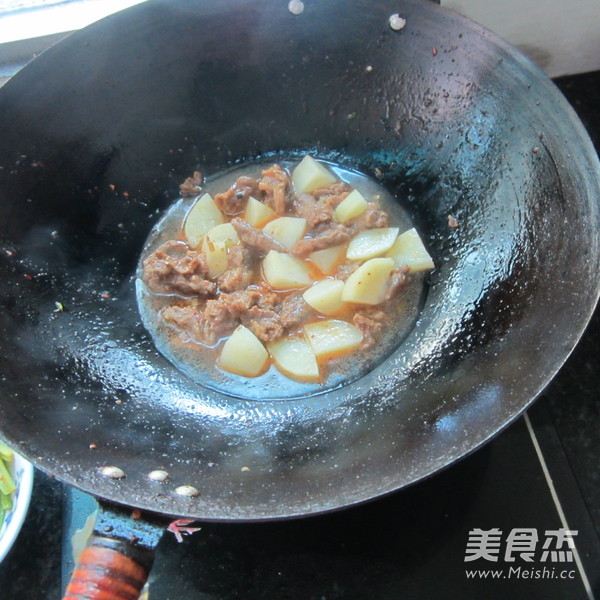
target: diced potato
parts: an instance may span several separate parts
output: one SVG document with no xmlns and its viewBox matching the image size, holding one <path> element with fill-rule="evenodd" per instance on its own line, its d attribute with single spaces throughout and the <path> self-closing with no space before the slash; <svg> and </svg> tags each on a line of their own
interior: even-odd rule
<svg viewBox="0 0 600 600">
<path fill-rule="evenodd" d="M 319 281 L 305 291 L 303 295 L 304 300 L 312 307 L 319 312 L 326 315 L 331 316 L 336 314 L 346 305 L 342 299 L 342 292 L 345 286 L 343 281 L 334 279 L 324 279 Z"/>
<path fill-rule="evenodd" d="M 412 228 L 399 236 L 386 254 L 387 257 L 391 257 L 394 261 L 396 267 L 404 265 L 408 265 L 413 272 L 435 269 L 435 264 L 425 248 L 415 228 Z"/>
<path fill-rule="evenodd" d="M 269 207 L 253 197 L 249 197 L 244 214 L 244 219 L 251 225 L 256 228 L 261 228 L 276 216 L 276 213 Z"/>
<path fill-rule="evenodd" d="M 391 271 L 394 269 L 394 261 L 390 258 L 375 258 L 367 261 L 352 273 L 345 283 L 342 293 L 342 300 L 346 302 L 374 305 L 379 304 L 384 301 L 386 289 L 390 276 Z"/>
<path fill-rule="evenodd" d="M 292 181 L 297 194 L 314 192 L 312 191 L 336 182 L 337 178 L 323 165 L 307 154 L 296 167 L 292 173 Z"/>
<path fill-rule="evenodd" d="M 240 375 L 248 377 L 254 377 L 259 375 L 265 370 L 268 357 L 268 352 L 258 338 L 248 329 L 244 325 L 239 325 L 227 340 L 224 345 L 219 360 L 219 366 L 224 370 Z"/>
<path fill-rule="evenodd" d="M 201 248 L 207 260 L 209 278 L 214 279 L 228 268 L 227 253 L 229 248 L 239 242 L 238 234 L 230 223 L 224 223 L 213 227 L 205 235 Z"/>
<path fill-rule="evenodd" d="M 223 216 L 208 192 L 199 198 L 189 211 L 186 217 L 184 225 L 184 231 L 188 244 L 193 248 L 197 248 L 200 244 L 206 233 L 213 227 L 223 222 Z"/>
<path fill-rule="evenodd" d="M 291 217 L 281 217 L 269 222 L 263 229 L 264 232 L 272 237 L 289 250 L 293 247 L 295 243 L 305 235 L 307 227 L 307 222 L 305 218 Z"/>
<path fill-rule="evenodd" d="M 307 266 L 302 260 L 290 255 L 271 250 L 266 256 L 263 261 L 263 274 L 272 289 L 283 290 L 302 288 L 307 287 L 312 283 Z"/>
<path fill-rule="evenodd" d="M 333 273 L 338 265 L 342 262 L 346 252 L 346 245 L 342 244 L 313 252 L 308 257 L 311 262 L 317 266 L 324 275 L 329 275 Z"/>
<path fill-rule="evenodd" d="M 239 242 L 239 238 L 235 229 L 231 223 L 223 223 L 213 227 L 206 232 L 206 237 L 212 241 L 224 241 L 229 248 Z"/>
<path fill-rule="evenodd" d="M 228 249 L 226 242 L 219 240 L 211 241 L 207 235 L 202 243 L 202 250 L 205 256 L 208 268 L 208 274 L 209 278 L 213 279 L 215 278 L 226 270 L 228 265 L 227 255 Z"/>
<path fill-rule="evenodd" d="M 314 353 L 312 349 L 305 339 L 301 338 L 290 338 L 284 337 L 284 338 L 268 344 L 268 349 L 272 357 L 277 368 L 284 374 L 299 380 L 307 381 L 319 379 L 320 374 L 318 364 Z"/>
<path fill-rule="evenodd" d="M 345 321 L 330 319 L 323 321 L 319 321 L 305 325 L 304 330 L 305 336 L 317 358 L 325 358 L 349 352 L 355 349 L 362 342 L 363 336 L 362 332 L 355 326 Z"/>
<path fill-rule="evenodd" d="M 347 258 L 351 260 L 365 260 L 383 255 L 392 247 L 397 237 L 399 228 L 378 228 L 366 230 L 360 233 L 351 240 L 348 246 L 346 254 Z"/>
<path fill-rule="evenodd" d="M 368 203 L 362 194 L 358 190 L 354 190 L 337 206 L 334 212 L 334 216 L 337 221 L 343 224 L 361 215 L 367 209 Z"/>
</svg>

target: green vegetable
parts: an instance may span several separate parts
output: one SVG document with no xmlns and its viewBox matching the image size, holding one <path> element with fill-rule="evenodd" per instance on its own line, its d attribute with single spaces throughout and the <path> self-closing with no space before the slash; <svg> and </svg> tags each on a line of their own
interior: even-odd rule
<svg viewBox="0 0 600 600">
<path fill-rule="evenodd" d="M 0 459 L 2 459 L 5 461 L 10 462 L 12 459 L 14 454 L 12 450 L 2 442 L 0 440 Z"/>
<path fill-rule="evenodd" d="M 13 454 L 11 450 L 0 442 L 0 511 L 9 510 L 11 505 L 10 495 L 16 490 L 16 486 L 8 470 L 7 463 L 12 460 Z"/>
</svg>

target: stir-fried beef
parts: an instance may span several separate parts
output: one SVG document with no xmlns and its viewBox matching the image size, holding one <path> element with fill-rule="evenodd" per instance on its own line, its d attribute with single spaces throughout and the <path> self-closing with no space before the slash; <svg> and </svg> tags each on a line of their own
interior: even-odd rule
<svg viewBox="0 0 600 600">
<path fill-rule="evenodd" d="M 286 212 L 287 198 L 287 193 L 290 186 L 290 179 L 286 172 L 278 165 L 274 165 L 268 169 L 262 172 L 262 177 L 258 184 L 265 204 L 271 208 L 278 216 L 282 216 Z"/>
<path fill-rule="evenodd" d="M 291 250 L 293 254 L 300 257 L 304 257 L 315 251 L 325 249 L 340 244 L 348 242 L 353 236 L 352 230 L 342 224 L 330 224 L 323 227 L 319 226 L 313 230 L 317 233 L 312 237 L 306 237 L 298 241 Z"/>
<path fill-rule="evenodd" d="M 201 187 L 203 180 L 202 173 L 196 170 L 193 174 L 193 177 L 186 178 L 184 182 L 180 186 L 180 191 L 181 195 L 185 197 L 194 196 L 198 195 L 201 191 Z"/>
<path fill-rule="evenodd" d="M 367 229 L 389 227 L 389 218 L 387 213 L 379 208 L 376 204 L 370 202 L 365 210 L 361 215 L 350 222 L 349 225 L 355 234 Z"/>
<path fill-rule="evenodd" d="M 348 264 L 342 264 L 338 266 L 335 272 L 335 277 L 340 280 L 345 281 L 349 278 L 351 274 L 355 272 L 359 267 L 361 263 L 352 263 Z"/>
<path fill-rule="evenodd" d="M 323 223 L 331 221 L 333 217 L 333 207 L 329 206 L 324 203 L 317 201 L 313 195 L 307 194 L 300 194 L 294 202 L 294 208 L 297 214 L 305 219 L 306 219 L 309 230 L 321 223 Z"/>
<path fill-rule="evenodd" d="M 241 242 L 258 250 L 264 254 L 271 250 L 275 250 L 281 252 L 287 252 L 287 249 L 279 242 L 262 231 L 252 226 L 247 222 L 240 218 L 234 218 L 231 222 L 236 231 Z"/>
<path fill-rule="evenodd" d="M 213 295 L 217 289 L 216 283 L 206 279 L 208 271 L 205 258 L 203 254 L 189 248 L 185 243 L 172 240 L 166 242 L 162 245 L 144 261 L 144 280 L 151 291 L 161 294 L 176 294 L 186 296 L 192 296 L 207 297 Z"/>
<path fill-rule="evenodd" d="M 220 339 L 229 335 L 234 331 L 238 323 L 229 310 L 227 304 L 218 299 L 211 299 L 206 302 L 204 309 L 200 311 L 194 307 L 186 306 L 182 307 L 172 306 L 163 309 L 162 316 L 164 320 L 189 334 L 195 341 L 210 346 L 216 344 Z"/>
<path fill-rule="evenodd" d="M 271 309 L 254 306 L 241 315 L 241 320 L 242 324 L 249 328 L 261 341 L 266 342 L 274 341 L 282 337 L 285 332 L 278 313 Z"/>
<path fill-rule="evenodd" d="M 230 215 L 240 214 L 244 209 L 250 197 L 259 195 L 259 184 L 255 179 L 245 176 L 241 176 L 236 181 L 234 185 L 226 192 L 215 195 L 214 200 L 216 204 L 223 213 Z"/>
<path fill-rule="evenodd" d="M 354 315 L 352 320 L 354 325 L 363 333 L 363 339 L 360 347 L 364 350 L 370 349 L 375 346 L 377 340 L 383 328 L 386 315 L 383 310 L 373 307 L 367 307 L 357 311 Z"/>
<path fill-rule="evenodd" d="M 229 251 L 227 262 L 228 266 L 227 270 L 217 277 L 217 282 L 221 291 L 226 292 L 232 292 L 238 290 L 243 290 L 253 283 L 255 276 L 255 270 L 256 256 L 252 249 L 242 244 L 235 244 Z"/>
<path fill-rule="evenodd" d="M 409 278 L 408 276 L 410 269 L 406 264 L 393 270 L 386 289 L 385 300 L 389 300 L 396 296 L 408 284 Z"/>
<path fill-rule="evenodd" d="M 295 328 L 315 315 L 316 311 L 308 305 L 300 294 L 294 294 L 286 297 L 281 304 L 280 317 L 282 325 L 287 329 Z"/>
</svg>

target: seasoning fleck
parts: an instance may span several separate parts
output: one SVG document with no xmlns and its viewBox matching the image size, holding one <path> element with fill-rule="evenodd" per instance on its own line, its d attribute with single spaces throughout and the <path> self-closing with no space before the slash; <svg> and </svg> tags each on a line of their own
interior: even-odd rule
<svg viewBox="0 0 600 600">
<path fill-rule="evenodd" d="M 453 215 L 448 215 L 448 223 L 449 227 L 453 228 L 457 228 L 459 225 L 458 221 L 456 219 Z"/>
<path fill-rule="evenodd" d="M 105 466 L 100 468 L 100 472 L 103 476 L 108 477 L 114 479 L 121 479 L 125 478 L 125 472 L 121 468 L 114 466 Z"/>
<path fill-rule="evenodd" d="M 288 4 L 288 11 L 294 15 L 299 15 L 303 13 L 304 9 L 304 3 L 300 0 L 291 0 Z"/>
<path fill-rule="evenodd" d="M 97 448 L 97 444 L 93 443 L 91 443 L 90 445 L 89 443 L 89 447 L 92 451 L 93 450 Z"/>
<path fill-rule="evenodd" d="M 250 468 L 246 466 L 245 466 L 241 468 L 241 471 L 244 472 L 249 472 L 250 470 Z"/>
<path fill-rule="evenodd" d="M 533 153 L 537 153 L 539 152 L 539 148 L 537 147 L 533 147 L 532 150 Z"/>
<path fill-rule="evenodd" d="M 438 52 L 437 47 L 434 46 L 432 49 L 432 54 L 433 56 L 437 56 Z"/>
<path fill-rule="evenodd" d="M 395 13 L 390 16 L 389 21 L 389 26 L 395 31 L 399 31 L 403 29 L 406 25 L 406 20 L 398 15 L 400 14 Z"/>
<path fill-rule="evenodd" d="M 169 476 L 168 472 L 164 470 L 158 469 L 159 470 L 154 470 L 149 473 L 148 476 L 151 480 L 159 482 L 163 482 L 167 480 Z"/>
<path fill-rule="evenodd" d="M 352 112 L 347 115 L 347 119 L 350 120 L 356 118 L 357 114 L 356 112 Z"/>
<path fill-rule="evenodd" d="M 55 308 L 54 312 L 63 312 L 64 310 L 64 306 L 61 302 L 57 301 L 55 301 Z"/>
<path fill-rule="evenodd" d="M 372 72 L 373 71 L 373 67 L 371 65 L 367 65 L 366 67 L 366 71 L 368 72 Z"/>
<path fill-rule="evenodd" d="M 182 485 L 175 488 L 175 493 L 181 496 L 188 497 L 196 497 L 200 495 L 200 493 L 195 487 L 188 485 Z"/>
</svg>

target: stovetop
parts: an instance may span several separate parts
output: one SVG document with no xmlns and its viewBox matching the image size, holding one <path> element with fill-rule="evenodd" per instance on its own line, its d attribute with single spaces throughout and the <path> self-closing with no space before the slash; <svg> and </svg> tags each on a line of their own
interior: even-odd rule
<svg viewBox="0 0 600 600">
<path fill-rule="evenodd" d="M 150 583 L 151 600 L 384 600 L 434 598 L 584 599 L 600 595 L 600 420 L 598 351 L 600 336 L 600 313 L 598 309 L 579 346 L 533 408 L 484 448 L 428 480 L 365 505 L 322 516 L 276 523 L 236 524 L 197 524 L 201 530 L 179 542 L 169 533 L 161 541 Z M 4 600 L 52 600 L 60 598 L 63 581 L 71 567 L 71 538 L 93 507 L 92 499 L 67 489 L 47 475 L 37 471 L 31 509 L 21 535 L 0 568 L 0 597 Z M 600 148 L 600 72 L 557 80 Z"/>
</svg>

